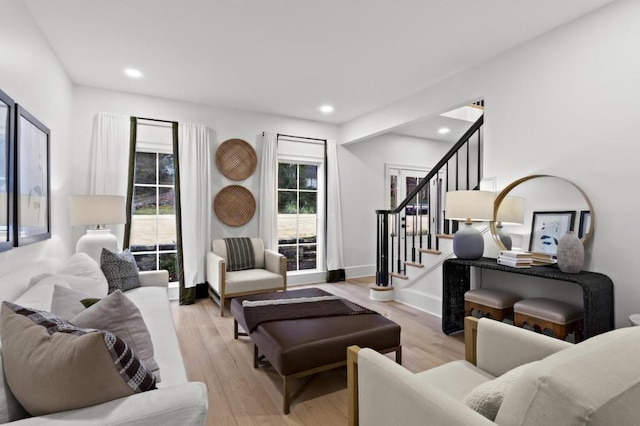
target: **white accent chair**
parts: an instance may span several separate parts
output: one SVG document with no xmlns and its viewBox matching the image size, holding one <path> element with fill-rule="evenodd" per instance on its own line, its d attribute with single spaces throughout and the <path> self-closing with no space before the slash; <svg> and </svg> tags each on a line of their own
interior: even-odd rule
<svg viewBox="0 0 640 426">
<path fill-rule="evenodd" d="M 220 304 L 220 315 L 224 317 L 225 303 L 227 299 L 234 297 L 282 290 L 286 290 L 287 280 L 287 262 L 286 257 L 279 253 L 265 248 L 261 238 L 251 238 L 255 259 L 255 269 L 236 271 L 231 272 L 227 270 L 228 256 L 225 241 L 221 239 L 214 240 L 212 244 L 212 251 L 207 254 L 207 281 L 209 285 L 209 295 Z"/>
<path fill-rule="evenodd" d="M 466 360 L 455 361 L 415 374 L 373 350 L 354 347 L 348 348 L 349 425 L 375 425 L 398 424 L 404 425 L 423 424 L 446 425 L 637 425 L 640 418 L 640 356 L 640 327 L 626 327 L 595 336 L 575 345 L 561 340 L 486 318 L 478 320 L 468 317 L 465 321 L 465 338 Z M 477 386 L 484 390 L 482 398 L 490 401 L 499 389 L 505 400 L 492 402 L 497 413 L 493 422 L 463 402 L 470 394 L 477 395 Z M 512 374 L 517 366 L 537 361 L 518 370 L 519 376 Z M 505 388 L 505 376 L 510 376 L 511 383 Z"/>
</svg>

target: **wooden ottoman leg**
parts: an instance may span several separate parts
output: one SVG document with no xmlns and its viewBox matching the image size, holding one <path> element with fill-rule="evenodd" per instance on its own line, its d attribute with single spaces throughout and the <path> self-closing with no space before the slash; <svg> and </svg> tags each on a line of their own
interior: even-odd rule
<svg viewBox="0 0 640 426">
<path fill-rule="evenodd" d="M 234 319 L 234 339 L 237 340 L 238 338 L 238 323 L 236 319 Z"/>
<path fill-rule="evenodd" d="M 402 347 L 403 346 L 399 345 L 396 350 L 395 353 L 396 363 L 401 365 L 402 363 Z"/>
<path fill-rule="evenodd" d="M 290 385 L 291 385 L 289 376 L 283 376 L 283 413 L 285 414 L 289 414 L 290 410 L 290 404 L 291 400 L 290 393 Z"/>
<path fill-rule="evenodd" d="M 256 370 L 259 366 L 259 356 L 258 349 L 257 345 L 253 344 L 254 350 L 254 367 Z"/>
</svg>

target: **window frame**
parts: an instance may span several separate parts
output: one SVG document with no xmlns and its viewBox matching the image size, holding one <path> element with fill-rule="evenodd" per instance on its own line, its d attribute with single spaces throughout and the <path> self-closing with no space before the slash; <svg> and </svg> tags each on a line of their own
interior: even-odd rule
<svg viewBox="0 0 640 426">
<path fill-rule="evenodd" d="M 133 186 L 133 192 L 131 218 L 132 222 L 135 215 L 133 207 L 135 200 L 135 187 L 155 188 L 156 192 L 155 196 L 156 212 L 155 216 L 159 217 L 160 201 L 160 188 L 173 188 L 175 194 L 176 190 L 175 175 L 174 176 L 174 183 L 171 185 L 160 183 L 159 164 L 159 155 L 163 154 L 167 155 L 176 155 L 170 150 L 144 148 L 140 149 L 136 147 L 135 154 L 142 153 L 151 154 L 155 154 L 155 171 L 156 183 L 152 184 L 137 184 L 134 177 Z M 170 250 L 160 250 L 161 243 L 158 240 L 158 235 L 156 232 L 156 242 L 154 250 L 140 250 L 132 251 L 133 256 L 155 254 L 156 270 L 160 270 L 160 258 L 162 254 L 175 254 L 176 267 L 178 260 L 178 251 L 177 240 L 174 249 Z M 174 221 L 176 217 L 175 195 L 174 196 Z M 170 281 L 170 283 L 176 283 L 180 280 L 177 276 L 175 281 Z M 129 242 L 129 249 L 133 245 Z M 139 215 L 143 217 L 148 215 Z M 133 227 L 132 229 L 132 237 L 133 235 Z"/>
<path fill-rule="evenodd" d="M 326 272 L 325 250 L 326 244 L 326 197 L 325 160 L 316 157 L 285 154 L 277 154 L 278 169 L 281 163 L 304 165 L 311 165 L 317 167 L 317 196 L 318 196 L 316 213 L 317 219 L 316 252 L 316 269 L 295 270 L 287 271 L 288 274 L 297 275 L 301 275 L 322 272 Z M 276 183 L 276 195 L 280 190 L 279 185 Z M 279 252 L 280 245 L 278 237 L 277 247 Z M 296 192 L 301 193 L 300 189 L 296 187 Z M 295 247 L 302 245 L 297 241 Z M 278 203 L 276 199 L 276 208 L 278 210 Z M 276 216 L 281 214 L 276 210 Z M 283 246 L 292 246 L 290 243 Z M 308 190 L 302 190 L 303 193 Z M 305 246 L 310 244 L 301 244 Z"/>
</svg>

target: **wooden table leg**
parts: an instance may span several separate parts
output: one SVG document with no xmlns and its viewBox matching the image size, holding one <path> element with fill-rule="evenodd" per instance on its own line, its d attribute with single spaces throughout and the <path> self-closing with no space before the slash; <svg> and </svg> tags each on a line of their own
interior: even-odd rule
<svg viewBox="0 0 640 426">
<path fill-rule="evenodd" d="M 283 378 L 283 413 L 285 414 L 289 414 L 290 410 L 290 401 L 291 398 L 290 393 L 290 381 L 289 377 L 285 376 Z"/>
</svg>

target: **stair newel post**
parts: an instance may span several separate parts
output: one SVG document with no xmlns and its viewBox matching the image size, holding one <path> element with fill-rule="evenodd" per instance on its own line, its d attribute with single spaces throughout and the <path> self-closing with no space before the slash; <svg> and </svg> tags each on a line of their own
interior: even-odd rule
<svg viewBox="0 0 640 426">
<path fill-rule="evenodd" d="M 376 284 L 379 286 L 389 286 L 389 264 L 388 260 L 389 246 L 389 215 L 390 211 L 386 210 L 376 210 L 377 218 L 377 226 L 378 230 L 377 237 L 376 272 Z"/>
</svg>

